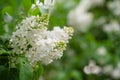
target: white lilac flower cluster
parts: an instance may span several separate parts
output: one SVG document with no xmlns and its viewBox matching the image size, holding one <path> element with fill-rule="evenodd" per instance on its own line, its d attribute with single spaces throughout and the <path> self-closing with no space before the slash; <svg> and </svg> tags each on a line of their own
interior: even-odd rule
<svg viewBox="0 0 120 80">
<path fill-rule="evenodd" d="M 118 21 L 117 20 L 114 20 L 110 21 L 110 23 L 104 24 L 103 29 L 104 31 L 108 33 L 112 32 L 116 32 L 115 33 L 120 31 L 120 25 Z"/>
<path fill-rule="evenodd" d="M 104 3 L 104 0 L 81 0 L 79 4 L 75 9 L 71 10 L 69 14 L 68 15 L 68 24 L 73 26 L 77 29 L 75 30 L 78 30 L 82 32 L 86 32 L 89 28 L 89 26 L 93 20 L 93 14 L 90 12 L 87 11 L 92 7 L 97 6 L 103 5 L 101 4 Z"/>
<path fill-rule="evenodd" d="M 111 75 L 114 79 L 118 80 L 120 77 L 120 62 L 119 64 L 118 62 L 116 67 L 112 67 L 114 66 L 110 64 L 103 67 L 103 72 L 106 74 Z"/>
<path fill-rule="evenodd" d="M 34 10 L 37 8 L 39 8 L 39 9 L 41 13 L 42 14 L 46 14 L 47 13 L 52 14 L 50 13 L 54 10 L 54 6 L 56 1 L 54 0 L 42 0 L 44 1 L 39 0 L 35 0 L 35 4 L 32 4 L 31 9 Z"/>
<path fill-rule="evenodd" d="M 108 7 L 116 16 L 120 16 L 120 0 L 115 0 L 108 2 Z"/>
<path fill-rule="evenodd" d="M 95 61 L 91 60 L 90 60 L 88 65 L 85 66 L 83 70 L 84 70 L 84 71 L 87 75 L 94 74 L 98 74 L 103 72 L 105 74 L 110 75 L 115 79 L 119 79 L 120 77 L 120 63 L 117 63 L 117 66 L 114 67 L 112 64 L 104 65 L 106 66 L 101 67 L 97 65 L 96 65 Z"/>
<path fill-rule="evenodd" d="M 13 48 L 13 51 L 17 54 L 22 54 L 26 56 L 32 65 L 34 65 L 36 62 L 40 61 L 44 64 L 48 64 L 52 62 L 55 59 L 61 58 L 62 54 L 63 56 L 63 51 L 64 51 L 66 47 L 66 43 L 68 43 L 68 41 L 71 37 L 73 33 L 73 29 L 70 27 L 65 27 L 62 29 L 58 26 L 53 28 L 55 29 L 51 30 L 53 31 L 47 30 L 47 26 L 49 21 L 48 19 L 48 15 L 42 15 L 44 16 L 39 17 L 41 16 L 34 16 L 28 17 L 21 22 L 21 23 L 17 25 L 17 29 L 16 32 L 13 33 L 11 40 L 11 44 Z"/>
<path fill-rule="evenodd" d="M 86 7 L 83 8 L 81 4 L 81 2 L 73 11 L 72 9 L 68 15 L 68 24 L 74 26 L 75 30 L 80 30 L 78 31 L 86 32 L 88 28 L 88 26 L 91 22 L 93 18 L 93 15 L 91 13 L 87 12 L 86 8 L 87 9 Z"/>
<path fill-rule="evenodd" d="M 97 66 L 95 62 L 96 61 L 90 60 L 89 64 L 87 64 L 89 65 L 84 67 L 84 72 L 87 74 L 99 74 L 101 71 L 102 70 L 101 67 Z"/>
<path fill-rule="evenodd" d="M 36 0 L 36 4 L 42 13 L 43 14 L 45 14 L 47 12 L 51 13 L 54 7 L 53 7 L 55 4 L 55 0 L 44 0 L 44 2 L 39 1 L 41 0 Z"/>
<path fill-rule="evenodd" d="M 54 5 L 55 4 L 55 0 L 44 0 L 44 3 L 39 1 L 40 0 L 36 0 L 36 4 L 40 7 L 44 7 L 43 8 L 47 9 Z"/>
<path fill-rule="evenodd" d="M 81 0 L 79 4 L 75 9 L 71 10 L 69 14 L 68 15 L 68 24 L 73 26 L 76 30 L 78 30 L 82 32 L 86 32 L 90 27 L 90 26 L 94 20 L 94 14 L 91 12 L 89 10 L 95 7 L 101 6 L 100 7 L 105 5 L 107 8 L 108 10 L 112 12 L 114 16 L 119 18 L 120 16 L 120 1 L 118 0 L 109 1 L 101 0 Z M 103 30 L 108 33 L 115 32 L 116 32 L 120 31 L 120 26 L 119 22 L 115 19 L 110 19 L 109 23 L 108 21 L 105 20 L 107 20 L 106 17 L 102 16 L 101 16 L 97 19 L 95 19 L 95 26 L 101 26 L 101 25 L 103 26 Z M 106 5 L 104 4 L 108 4 Z"/>
<path fill-rule="evenodd" d="M 97 54 L 101 56 L 103 56 L 107 53 L 107 49 L 103 46 L 99 47 L 98 47 L 96 51 Z"/>
</svg>

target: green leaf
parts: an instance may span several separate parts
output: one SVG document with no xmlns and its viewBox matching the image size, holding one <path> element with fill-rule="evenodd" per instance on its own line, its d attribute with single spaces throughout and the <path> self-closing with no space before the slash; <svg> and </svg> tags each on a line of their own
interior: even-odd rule
<svg viewBox="0 0 120 80">
<path fill-rule="evenodd" d="M 34 69 L 34 73 L 33 80 L 39 80 L 40 76 L 43 72 L 43 68 L 41 64 L 41 63 L 38 62 Z"/>
<path fill-rule="evenodd" d="M 14 12 L 12 7 L 10 6 L 5 7 L 2 11 L 4 15 L 6 12 L 10 14 L 11 15 L 13 15 Z"/>
<path fill-rule="evenodd" d="M 1 29 L 0 30 L 0 35 L 3 35 L 5 32 L 4 27 L 0 24 L 1 28 L 0 26 Z"/>
<path fill-rule="evenodd" d="M 9 66 L 9 55 L 5 53 L 4 54 L 0 54 L 0 65 Z"/>
<path fill-rule="evenodd" d="M 36 2 L 36 0 L 31 0 L 32 4 L 35 4 Z"/>
<path fill-rule="evenodd" d="M 33 71 L 32 67 L 29 63 L 25 58 L 20 58 L 19 71 L 20 69 L 19 74 L 19 80 L 32 80 L 33 75 Z"/>
<path fill-rule="evenodd" d="M 1 66 L 0 67 L 0 76 L 5 69 L 6 71 L 6 69 L 3 65 Z"/>
<path fill-rule="evenodd" d="M 31 15 L 37 15 L 42 13 L 40 11 L 38 7 L 39 6 L 35 6 L 32 10 L 32 8 L 27 12 Z"/>
<path fill-rule="evenodd" d="M 4 66 L 0 66 L 0 80 L 19 80 L 18 77 L 18 69 L 14 68 L 9 68 Z"/>
<path fill-rule="evenodd" d="M 29 8 L 30 9 L 32 4 L 31 0 L 22 0 L 22 5 L 27 13 L 28 10 L 29 12 Z"/>
<path fill-rule="evenodd" d="M 43 3 L 44 3 L 44 0 L 38 0 Z"/>
</svg>

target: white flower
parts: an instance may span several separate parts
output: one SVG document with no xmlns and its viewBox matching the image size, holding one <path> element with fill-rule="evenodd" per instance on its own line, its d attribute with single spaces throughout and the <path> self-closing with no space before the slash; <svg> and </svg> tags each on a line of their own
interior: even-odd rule
<svg viewBox="0 0 120 80">
<path fill-rule="evenodd" d="M 111 76 L 116 79 L 119 79 L 120 77 L 120 63 L 118 63 L 117 67 L 112 71 Z"/>
<path fill-rule="evenodd" d="M 115 1 L 108 2 L 108 7 L 116 16 L 120 16 L 120 1 L 118 0 L 113 0 Z"/>
<path fill-rule="evenodd" d="M 79 5 L 80 7 L 85 9 L 86 10 L 87 10 L 93 7 L 97 6 L 101 6 L 105 1 L 106 0 L 81 0 Z"/>
<path fill-rule="evenodd" d="M 68 24 L 73 26 L 74 28 L 75 26 L 75 30 L 78 30 L 82 32 L 86 32 L 90 27 L 91 24 L 93 20 L 94 15 L 88 11 L 90 10 L 90 9 L 94 7 L 103 5 L 105 1 L 106 0 L 81 0 L 79 4 L 75 9 L 71 10 L 69 14 L 68 15 Z"/>
<path fill-rule="evenodd" d="M 13 33 L 11 40 L 11 44 L 13 48 L 13 51 L 17 54 L 25 54 L 26 58 L 27 57 L 31 64 L 36 64 L 36 62 L 40 61 L 44 64 L 48 64 L 52 62 L 55 59 L 61 58 L 62 54 L 63 56 L 63 51 L 64 51 L 66 47 L 66 43 L 68 43 L 68 41 L 71 37 L 73 33 L 73 32 L 72 28 L 66 27 L 65 27 L 62 29 L 58 27 L 56 27 L 51 31 L 47 30 L 48 20 L 48 16 L 46 15 L 41 16 L 43 17 L 36 16 L 32 16 L 27 18 L 20 23 L 17 27 L 17 31 Z"/>
<path fill-rule="evenodd" d="M 95 62 L 91 60 L 89 63 L 89 65 L 84 67 L 84 72 L 87 74 L 97 74 L 101 72 L 101 68 L 98 66 L 97 66 Z"/>
<path fill-rule="evenodd" d="M 100 46 L 97 50 L 97 54 L 103 56 L 107 53 L 107 51 L 105 47 L 103 45 L 101 48 Z"/>
<path fill-rule="evenodd" d="M 86 32 L 89 28 L 89 26 L 91 23 L 93 19 L 93 15 L 92 14 L 88 12 L 84 9 L 86 7 L 79 6 L 77 7 L 73 10 L 72 9 L 68 15 L 68 24 L 74 26 L 75 30 L 78 30 L 82 32 Z"/>
<path fill-rule="evenodd" d="M 120 64 L 119 62 L 115 68 L 111 65 L 107 65 L 103 67 L 103 72 L 108 75 L 110 75 L 115 79 L 119 79 L 120 77 Z"/>
<path fill-rule="evenodd" d="M 10 23 L 13 19 L 14 18 L 7 13 L 6 12 L 4 16 L 4 20 L 6 23 Z"/>
<path fill-rule="evenodd" d="M 111 23 L 106 24 L 103 26 L 103 30 L 108 33 L 115 32 L 116 32 L 120 31 L 120 25 L 118 21 L 112 20 L 114 21 L 109 22 Z"/>
<path fill-rule="evenodd" d="M 36 4 L 40 10 L 42 14 L 46 14 L 47 13 L 51 14 L 54 8 L 53 6 L 55 5 L 55 0 L 44 0 L 44 2 L 40 2 L 39 0 L 36 0 Z"/>
<path fill-rule="evenodd" d="M 95 25 L 97 25 L 97 27 L 102 25 L 106 23 L 107 21 L 105 17 L 103 16 L 102 16 L 96 20 L 95 21 Z"/>
<path fill-rule="evenodd" d="M 40 9 L 40 10 L 44 11 L 42 10 L 49 9 L 53 6 L 54 6 L 55 2 L 55 0 L 44 0 L 44 2 L 40 2 L 39 0 L 36 0 L 36 4 Z"/>
<path fill-rule="evenodd" d="M 113 70 L 113 66 L 111 65 L 105 65 L 103 68 L 103 73 L 107 74 L 111 74 Z"/>
<path fill-rule="evenodd" d="M 91 7 L 94 6 L 92 7 L 96 6 L 100 6 L 106 1 L 104 0 L 88 0 L 86 1 L 89 1 L 90 5 L 91 3 Z"/>
</svg>

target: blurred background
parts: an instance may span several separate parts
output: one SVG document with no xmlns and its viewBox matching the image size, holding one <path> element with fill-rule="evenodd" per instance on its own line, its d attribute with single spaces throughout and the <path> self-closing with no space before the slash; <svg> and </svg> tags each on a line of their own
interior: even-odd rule
<svg viewBox="0 0 120 80">
<path fill-rule="evenodd" d="M 67 48 L 63 56 L 60 60 L 57 60 L 50 64 L 46 66 L 44 64 L 44 71 L 42 75 L 40 80 L 120 80 L 120 0 L 56 0 L 56 2 L 54 6 L 50 9 L 50 20 L 48 28 L 51 29 L 56 26 L 62 26 L 60 27 L 66 26 L 70 26 L 74 28 L 74 35 L 70 41 L 67 45 Z M 15 25 L 21 21 L 21 20 L 27 16 L 40 14 L 38 8 L 32 9 L 31 11 L 31 6 L 34 2 L 34 0 L 11 0 L 5 1 L 7 0 L 1 0 L 0 3 L 0 37 L 6 39 L 10 37 L 12 33 L 15 29 Z"/>
</svg>

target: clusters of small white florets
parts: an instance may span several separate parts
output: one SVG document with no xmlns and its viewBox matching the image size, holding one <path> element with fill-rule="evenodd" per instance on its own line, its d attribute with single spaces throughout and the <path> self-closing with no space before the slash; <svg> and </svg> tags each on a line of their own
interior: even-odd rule
<svg viewBox="0 0 120 80">
<path fill-rule="evenodd" d="M 111 75 L 114 79 L 118 80 L 120 77 L 120 63 L 116 63 L 118 64 L 115 66 L 114 66 L 111 64 L 109 64 L 103 67 L 103 72 L 108 75 Z"/>
<path fill-rule="evenodd" d="M 68 15 L 68 24 L 73 26 L 76 30 L 78 30 L 82 32 L 86 32 L 91 26 L 89 26 L 93 23 L 91 22 L 95 22 L 97 24 L 94 26 L 99 26 L 97 25 L 101 26 L 101 25 L 103 26 L 103 30 L 108 33 L 115 32 L 116 32 L 120 31 L 120 26 L 119 22 L 115 19 L 114 21 L 114 19 L 110 21 L 109 22 L 109 23 L 105 21 L 107 20 L 106 17 L 102 16 L 99 18 L 94 20 L 94 14 L 91 12 L 89 10 L 97 6 L 102 6 L 106 4 L 107 3 L 106 7 L 113 13 L 113 15 L 119 18 L 120 16 L 120 9 L 119 11 L 120 7 L 120 1 L 118 0 L 109 1 L 101 0 L 81 0 L 79 4 L 75 9 L 71 10 L 69 14 Z"/>
<path fill-rule="evenodd" d="M 80 3 L 75 9 L 71 10 L 69 14 L 68 15 L 68 24 L 74 27 L 76 31 L 77 30 L 78 30 L 82 32 L 86 32 L 88 29 L 89 28 L 88 25 L 90 25 L 91 21 L 92 23 L 93 17 L 93 13 L 92 15 L 89 11 L 88 13 L 88 6 L 87 8 L 88 4 L 87 2 L 86 4 L 86 0 L 82 0 Z"/>
<path fill-rule="evenodd" d="M 120 0 L 115 0 L 108 2 L 108 7 L 116 16 L 120 16 Z"/>
<path fill-rule="evenodd" d="M 51 13 L 54 7 L 53 7 L 55 4 L 55 0 L 44 0 L 42 3 L 40 0 L 36 0 L 36 4 L 42 13 L 42 14 L 49 13 L 47 12 Z"/>
<path fill-rule="evenodd" d="M 73 29 L 69 27 L 65 27 L 62 29 L 59 27 L 54 27 L 53 31 L 47 30 L 47 26 L 49 21 L 48 19 L 48 15 L 42 15 L 44 16 L 39 17 L 41 16 L 32 16 L 25 19 L 18 25 L 17 24 L 17 28 L 16 32 L 13 33 L 11 40 L 11 44 L 15 53 L 18 54 L 24 54 L 28 59 L 33 66 L 36 62 L 40 61 L 44 64 L 48 64 L 52 62 L 55 59 L 61 58 L 62 54 L 63 56 L 63 51 L 64 51 L 66 47 L 66 43 L 68 43 L 68 41 L 71 37 L 73 33 Z"/>
<path fill-rule="evenodd" d="M 36 0 L 36 4 L 40 7 L 47 9 L 48 9 L 55 4 L 55 0 L 44 0 L 44 2 L 40 2 L 39 0 Z"/>
<path fill-rule="evenodd" d="M 113 32 L 116 33 L 120 31 L 120 23 L 116 20 L 111 20 L 110 23 L 104 24 L 103 29 L 105 32 L 109 33 Z"/>
<path fill-rule="evenodd" d="M 101 71 L 101 67 L 100 67 L 97 65 L 96 65 L 95 61 L 91 60 L 90 61 L 88 65 L 84 67 L 84 72 L 87 74 L 99 74 Z"/>
<path fill-rule="evenodd" d="M 104 2 L 106 0 L 81 0 L 79 4 L 75 9 L 71 10 L 69 14 L 68 15 L 68 24 L 71 25 L 77 29 L 75 30 L 78 30 L 82 32 L 86 32 L 89 28 L 91 26 L 88 26 L 92 23 L 94 15 L 90 12 L 89 13 L 89 9 L 91 9 L 93 7 L 97 6 L 101 6 Z"/>
</svg>

